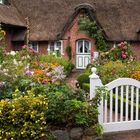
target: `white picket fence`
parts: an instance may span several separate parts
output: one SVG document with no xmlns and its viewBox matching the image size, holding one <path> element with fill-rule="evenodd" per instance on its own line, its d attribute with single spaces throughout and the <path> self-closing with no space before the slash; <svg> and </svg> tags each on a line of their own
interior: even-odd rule
<svg viewBox="0 0 140 140">
<path fill-rule="evenodd" d="M 101 104 L 99 107 L 99 115 L 98 119 L 101 125 L 102 123 L 104 130 L 104 132 L 112 132 L 129 130 L 140 129 L 140 105 L 139 101 L 140 95 L 140 82 L 131 78 L 120 78 L 118 79 L 113 81 L 106 85 L 105 86 L 109 92 L 107 93 L 106 98 L 103 98 L 102 96 Z M 95 95 L 95 90 L 97 87 L 98 86 L 103 86 L 102 82 L 99 77 L 96 73 L 96 68 L 92 68 L 92 75 L 88 76 L 90 77 L 90 98 L 92 99 Z"/>
</svg>

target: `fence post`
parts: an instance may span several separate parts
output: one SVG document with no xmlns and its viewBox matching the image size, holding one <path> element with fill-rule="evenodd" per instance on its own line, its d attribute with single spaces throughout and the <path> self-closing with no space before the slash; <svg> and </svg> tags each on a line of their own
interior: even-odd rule
<svg viewBox="0 0 140 140">
<path fill-rule="evenodd" d="M 94 66 L 93 68 L 91 68 L 92 73 L 89 77 L 90 79 L 90 99 L 92 99 L 95 95 L 95 90 L 97 86 L 103 86 L 102 82 L 98 75 L 96 73 L 97 70 Z M 103 124 L 103 100 L 101 100 L 101 103 L 98 108 L 99 115 L 98 116 L 98 120 L 100 124 Z"/>
<path fill-rule="evenodd" d="M 89 76 L 90 80 L 90 99 L 92 99 L 95 95 L 95 90 L 97 86 L 103 86 L 101 81 L 99 77 L 96 73 L 97 70 L 94 66 L 92 69 L 91 67 L 92 74 Z"/>
</svg>

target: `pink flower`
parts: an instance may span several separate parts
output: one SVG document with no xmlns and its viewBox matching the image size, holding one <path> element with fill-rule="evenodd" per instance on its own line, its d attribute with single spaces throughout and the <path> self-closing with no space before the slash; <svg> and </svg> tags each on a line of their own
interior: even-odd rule
<svg viewBox="0 0 140 140">
<path fill-rule="evenodd" d="M 42 84 L 48 84 L 48 80 L 46 79 L 45 78 L 42 82 Z"/>
<path fill-rule="evenodd" d="M 126 59 L 127 57 L 127 53 L 123 51 L 122 50 L 122 54 L 121 55 L 123 59 Z"/>
<path fill-rule="evenodd" d="M 25 45 L 21 47 L 23 48 L 21 49 L 24 49 L 29 48 L 27 47 L 29 46 Z"/>
</svg>

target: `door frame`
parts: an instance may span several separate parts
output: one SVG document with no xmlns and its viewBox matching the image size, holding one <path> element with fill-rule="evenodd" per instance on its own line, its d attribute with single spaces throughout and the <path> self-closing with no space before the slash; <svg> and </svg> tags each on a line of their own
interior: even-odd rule
<svg viewBox="0 0 140 140">
<path fill-rule="evenodd" d="M 76 41 L 76 55 L 75 59 L 76 65 L 76 69 L 85 69 L 86 68 L 85 63 L 86 59 L 85 61 L 85 57 L 89 57 L 90 61 L 89 59 L 90 62 L 89 63 L 91 62 L 91 41 L 87 39 L 80 39 Z M 83 41 L 83 52 L 82 53 L 78 53 L 78 43 L 79 41 Z M 89 53 L 85 53 L 85 41 L 88 41 L 89 45 Z M 82 57 L 82 61 L 83 65 L 80 67 L 79 67 L 78 63 L 79 65 L 78 61 L 79 63 L 78 56 L 81 57 Z"/>
</svg>

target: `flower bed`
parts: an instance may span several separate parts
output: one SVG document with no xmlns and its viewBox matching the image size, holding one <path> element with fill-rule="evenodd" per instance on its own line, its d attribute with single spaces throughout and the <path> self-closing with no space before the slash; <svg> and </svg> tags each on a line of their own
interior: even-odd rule
<svg viewBox="0 0 140 140">
<path fill-rule="evenodd" d="M 16 139 L 25 140 L 38 139 L 36 140 L 43 139 L 52 140 L 54 139 L 50 128 L 60 127 L 64 127 L 70 129 L 73 127 L 81 127 L 83 131 L 83 129 L 90 127 L 94 128 L 97 135 L 101 134 L 102 132 L 101 126 L 99 125 L 97 120 L 98 112 L 97 106 L 98 108 L 99 96 L 92 100 L 87 99 L 85 93 L 81 90 L 75 91 L 68 87 L 65 83 L 65 78 L 67 74 L 69 74 L 73 67 L 70 61 L 67 61 L 61 58 L 57 58 L 50 56 L 44 56 L 40 55 L 30 48 L 24 45 L 22 51 L 18 52 L 13 51 L 9 53 L 5 53 L 4 49 L 1 49 L 0 53 L 2 54 L 0 58 L 0 117 L 0 139 L 8 139 L 12 140 Z"/>
</svg>

